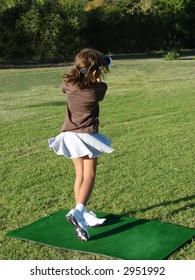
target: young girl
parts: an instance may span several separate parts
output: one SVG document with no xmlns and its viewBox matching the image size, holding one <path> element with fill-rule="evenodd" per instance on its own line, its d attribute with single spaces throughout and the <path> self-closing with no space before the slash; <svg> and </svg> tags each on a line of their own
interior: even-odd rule
<svg viewBox="0 0 195 280">
<path fill-rule="evenodd" d="M 99 122 L 99 102 L 103 100 L 107 89 L 107 84 L 102 81 L 102 75 L 108 73 L 112 61 L 110 57 L 106 56 L 95 50 L 91 49 L 84 49 L 75 57 L 75 67 L 68 73 L 64 74 L 63 92 L 67 95 L 67 108 L 65 121 L 61 129 L 61 133 L 56 137 L 48 140 L 50 149 L 59 155 L 63 155 L 68 158 L 72 159 L 74 165 L 76 177 L 74 186 L 75 204 L 75 208 L 70 211 L 66 216 L 67 221 L 75 227 L 75 232 L 79 239 L 86 241 L 90 238 L 87 228 L 89 226 L 96 226 L 104 224 L 106 220 L 97 218 L 93 212 L 88 212 L 86 206 L 94 185 L 96 173 L 97 157 L 103 153 L 112 153 L 111 140 L 98 132 Z"/>
</svg>

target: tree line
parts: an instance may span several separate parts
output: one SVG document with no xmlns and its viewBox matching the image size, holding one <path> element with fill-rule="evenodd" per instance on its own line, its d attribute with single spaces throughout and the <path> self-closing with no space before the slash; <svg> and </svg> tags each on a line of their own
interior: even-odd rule
<svg viewBox="0 0 195 280">
<path fill-rule="evenodd" d="M 160 50 L 165 52 L 171 50 L 179 52 L 180 48 L 193 48 L 195 40 L 195 20 L 194 16 L 195 12 L 195 0 L 77 0 L 0 0 L 0 58 L 2 61 L 15 60 L 60 60 L 72 55 L 84 47 L 90 47 L 95 48 L 105 53 L 118 53 L 145 52 L 149 53 Z"/>
</svg>

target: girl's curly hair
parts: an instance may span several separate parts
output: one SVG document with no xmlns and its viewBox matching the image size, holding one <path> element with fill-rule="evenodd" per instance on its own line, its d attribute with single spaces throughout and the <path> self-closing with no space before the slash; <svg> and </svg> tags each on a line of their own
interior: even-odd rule
<svg viewBox="0 0 195 280">
<path fill-rule="evenodd" d="M 105 74 L 109 72 L 109 68 L 108 66 L 110 61 L 109 57 L 105 56 L 98 51 L 97 51 L 93 49 L 87 49 L 87 48 L 81 51 L 75 58 L 75 65 L 73 69 L 69 72 L 64 74 L 63 76 L 65 84 L 77 84 L 80 89 L 87 88 L 93 85 L 98 83 L 104 75 Z"/>
</svg>

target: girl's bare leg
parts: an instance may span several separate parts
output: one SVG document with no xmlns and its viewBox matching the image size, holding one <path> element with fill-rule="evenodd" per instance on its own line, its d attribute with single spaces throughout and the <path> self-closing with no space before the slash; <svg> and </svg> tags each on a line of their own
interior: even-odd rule
<svg viewBox="0 0 195 280">
<path fill-rule="evenodd" d="M 76 177 L 74 186 L 75 200 L 76 208 L 71 210 L 66 216 L 68 222 L 70 222 L 75 228 L 75 232 L 79 239 L 86 241 L 90 238 L 87 228 L 88 226 L 92 226 L 101 225 L 105 222 L 106 219 L 99 219 L 95 216 L 86 211 L 86 205 L 93 189 L 95 181 L 97 161 L 97 158 L 93 159 L 86 157 L 78 158 L 73 159 L 73 163 L 75 168 Z"/>
<path fill-rule="evenodd" d="M 97 162 L 97 158 L 91 159 L 87 157 L 83 157 L 81 158 L 77 158 L 73 159 L 76 174 L 75 185 L 74 184 L 75 201 L 76 205 L 81 204 L 86 205 L 94 186 L 96 171 Z"/>
<path fill-rule="evenodd" d="M 76 158 L 72 160 L 74 165 L 76 178 L 75 179 L 74 189 L 75 203 L 77 206 L 77 203 L 79 196 L 80 189 L 83 182 L 84 176 L 83 172 L 84 172 L 83 158 Z"/>
</svg>

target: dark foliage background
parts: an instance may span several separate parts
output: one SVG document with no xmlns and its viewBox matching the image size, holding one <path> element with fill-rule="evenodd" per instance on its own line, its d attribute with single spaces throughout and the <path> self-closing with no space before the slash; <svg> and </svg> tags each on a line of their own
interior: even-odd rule
<svg viewBox="0 0 195 280">
<path fill-rule="evenodd" d="M 105 53 L 118 53 L 141 52 L 151 53 L 155 51 L 174 51 L 178 52 L 183 48 L 194 48 L 195 34 L 194 35 L 195 26 L 195 0 L 126 0 L 122 1 L 118 0 L 25 0 L 0 0 L 0 57 L 1 61 L 7 61 L 14 60 L 23 61 L 27 60 L 40 61 L 61 61 L 69 56 L 73 55 L 83 47 L 90 47 L 95 48 Z"/>
</svg>

